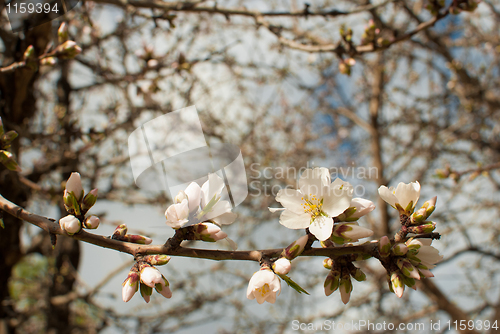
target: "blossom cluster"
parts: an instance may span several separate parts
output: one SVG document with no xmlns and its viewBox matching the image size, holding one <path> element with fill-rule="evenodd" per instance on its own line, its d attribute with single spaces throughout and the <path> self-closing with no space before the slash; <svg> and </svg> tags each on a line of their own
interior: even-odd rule
<svg viewBox="0 0 500 334">
<path fill-rule="evenodd" d="M 305 170 L 300 177 L 297 189 L 281 189 L 275 199 L 284 207 L 268 209 L 272 212 L 280 212 L 279 224 L 291 229 L 304 229 L 306 234 L 293 242 L 276 257 L 260 259 L 261 267 L 250 279 L 247 290 L 247 299 L 256 300 L 260 304 L 265 302 L 274 303 L 281 290 L 281 279 L 300 293 L 308 293 L 288 276 L 292 268 L 292 261 L 318 241 L 322 248 L 349 247 L 362 239 L 373 236 L 373 231 L 359 224 L 358 220 L 375 209 L 374 203 L 366 199 L 353 197 L 353 185 L 337 177 L 333 182 L 327 168 L 314 168 Z M 374 246 L 370 252 L 363 251 L 347 255 L 332 256 L 324 260 L 324 265 L 329 271 L 324 284 L 324 289 L 327 296 L 339 289 L 342 302 L 349 302 L 353 286 L 351 280 L 364 281 L 367 276 L 352 262 L 377 257 L 388 273 L 389 289 L 399 297 L 403 295 L 405 286 L 415 289 L 415 281 L 433 276 L 430 270 L 443 258 L 432 245 L 432 232 L 437 225 L 428 219 L 435 209 L 437 196 L 425 202 L 420 209 L 415 210 L 420 194 L 420 185 L 417 181 L 408 184 L 400 183 L 396 188 L 383 186 L 378 189 L 379 196 L 398 212 L 401 227 L 392 239 L 386 236 L 371 242 Z M 206 182 L 201 186 L 193 182 L 175 196 L 174 203 L 165 210 L 166 224 L 175 230 L 178 243 L 184 240 L 195 240 L 214 242 L 225 239 L 229 241 L 231 249 L 236 249 L 236 245 L 220 227 L 234 223 L 237 216 L 228 201 L 222 200 L 225 184 L 217 174 L 209 174 Z M 138 255 L 123 284 L 122 297 L 126 303 L 139 289 L 145 301 L 149 303 L 153 288 L 167 299 L 172 296 L 169 282 L 154 266 L 166 264 L 171 258 L 166 255 Z M 70 214 L 60 220 L 61 227 L 69 234 L 77 233 L 83 228 L 96 228 L 99 224 L 99 218 L 85 215 L 97 200 L 97 189 L 92 190 L 85 196 L 79 173 L 71 173 L 64 192 L 64 205 Z M 140 244 L 150 244 L 152 240 L 142 235 L 127 234 L 127 226 L 123 224 L 117 227 L 111 237 L 115 240 Z"/>
<path fill-rule="evenodd" d="M 434 276 L 430 271 L 443 257 L 439 254 L 438 250 L 431 246 L 432 239 L 424 239 L 406 238 L 406 234 L 423 234 L 432 232 L 437 225 L 433 222 L 427 220 L 435 209 L 437 196 L 425 202 L 420 209 L 414 211 L 420 195 L 420 185 L 417 181 L 409 184 L 399 183 L 397 188 L 381 186 L 379 192 L 381 198 L 398 211 L 400 215 L 401 229 L 392 242 L 387 236 L 381 238 L 378 245 L 381 262 L 387 270 L 389 289 L 401 298 L 403 294 L 405 285 L 416 290 L 415 280 Z"/>
<path fill-rule="evenodd" d="M 141 295 L 146 302 L 149 303 L 153 288 L 159 293 L 166 298 L 171 298 L 172 294 L 170 289 L 168 280 L 152 265 L 164 265 L 168 263 L 170 259 L 170 257 L 166 255 L 149 255 L 136 262 L 129 272 L 128 276 L 123 283 L 122 294 L 122 298 L 124 302 L 128 302 L 139 289 L 141 294 Z"/>
<path fill-rule="evenodd" d="M 225 200 L 221 200 L 223 190 L 225 185 L 222 179 L 217 174 L 213 173 L 208 175 L 208 180 L 201 187 L 195 182 L 190 183 L 184 191 L 180 191 L 174 200 L 174 204 L 170 205 L 165 212 L 166 224 L 175 229 L 186 228 L 192 226 L 196 227 L 190 230 L 191 233 L 190 240 L 201 240 L 209 242 L 214 242 L 220 240 L 225 239 L 230 243 L 231 248 L 236 249 L 236 244 L 220 229 L 221 225 L 229 225 L 235 221 L 237 214 L 232 212 L 231 204 Z"/>
<path fill-rule="evenodd" d="M 65 208 L 69 214 L 59 220 L 60 228 L 70 235 L 80 232 L 81 228 L 96 229 L 100 223 L 99 217 L 93 215 L 85 216 L 90 209 L 97 201 L 98 189 L 94 189 L 85 195 L 82 184 L 80 174 L 74 171 L 70 176 L 66 183 L 63 198 Z"/>
</svg>

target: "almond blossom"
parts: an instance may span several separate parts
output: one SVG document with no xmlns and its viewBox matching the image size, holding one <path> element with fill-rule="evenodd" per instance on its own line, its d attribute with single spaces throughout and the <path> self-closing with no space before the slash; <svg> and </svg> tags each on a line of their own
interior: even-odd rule
<svg viewBox="0 0 500 334">
<path fill-rule="evenodd" d="M 281 285 L 279 277 L 275 274 L 268 268 L 262 268 L 262 269 L 254 273 L 249 282 L 247 290 L 247 298 L 251 300 L 256 299 L 260 305 L 266 301 L 270 303 L 275 303 L 277 294 L 279 295 L 280 291 Z"/>
<path fill-rule="evenodd" d="M 318 240 L 323 241 L 330 237 L 333 228 L 334 222 L 332 218 L 341 214 L 350 206 L 353 190 L 352 185 L 337 178 L 332 184 L 329 172 L 327 168 L 306 169 L 299 179 L 299 190 L 283 189 L 278 192 L 276 200 L 282 204 L 285 208 L 270 208 L 270 212 L 282 211 L 280 218 L 280 223 L 286 227 L 293 229 L 300 229 L 309 228 L 309 230 Z"/>
<path fill-rule="evenodd" d="M 439 251 L 435 248 L 431 246 L 432 239 L 409 239 L 406 243 L 408 250 L 407 256 L 417 268 L 421 275 L 425 277 L 431 277 L 435 276 L 428 270 L 435 267 L 435 264 L 442 260 L 443 256 L 439 254 Z"/>
<path fill-rule="evenodd" d="M 165 213 L 167 224 L 173 228 L 180 228 L 198 224 L 205 221 L 209 221 L 219 225 L 225 225 L 233 223 L 237 215 L 231 212 L 231 204 L 227 201 L 221 199 L 222 192 L 225 185 L 222 179 L 217 174 L 213 173 L 208 175 L 208 179 L 201 187 L 193 181 L 184 191 L 180 191 L 175 198 L 175 203 L 170 206 Z"/>
<path fill-rule="evenodd" d="M 415 207 L 420 195 L 420 185 L 418 181 L 407 184 L 400 182 L 396 188 L 392 187 L 388 188 L 385 186 L 380 186 L 378 190 L 380 197 L 386 202 L 394 208 L 399 210 L 401 213 L 405 213 L 409 214 L 413 213 Z"/>
</svg>

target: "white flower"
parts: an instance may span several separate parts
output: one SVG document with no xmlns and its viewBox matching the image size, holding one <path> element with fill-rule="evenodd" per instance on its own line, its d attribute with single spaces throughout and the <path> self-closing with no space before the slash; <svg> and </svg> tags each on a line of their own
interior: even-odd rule
<svg viewBox="0 0 500 334">
<path fill-rule="evenodd" d="M 421 269 L 426 270 L 434 268 L 436 263 L 437 263 L 443 259 L 443 256 L 439 254 L 439 251 L 435 248 L 431 246 L 432 239 L 412 239 L 406 242 L 408 249 L 407 257 L 411 260 L 415 261 L 426 267 Z"/>
<path fill-rule="evenodd" d="M 147 266 L 144 266 L 141 271 L 140 274 L 140 280 L 146 285 L 152 288 L 157 284 L 161 284 L 163 281 L 162 275 L 156 268 Z"/>
<path fill-rule="evenodd" d="M 280 280 L 270 269 L 266 268 L 258 271 L 251 277 L 247 291 L 247 298 L 251 300 L 256 299 L 259 304 L 261 304 L 265 301 L 271 303 L 275 303 L 276 299 L 276 292 L 279 296 L 281 285 Z"/>
<path fill-rule="evenodd" d="M 398 209 L 399 211 L 408 213 L 412 213 L 415 207 L 420 195 L 420 185 L 418 181 L 407 184 L 400 182 L 396 188 L 392 187 L 388 188 L 385 186 L 380 186 L 378 190 L 380 197 L 386 202 L 394 208 Z"/>
<path fill-rule="evenodd" d="M 231 212 L 231 204 L 227 201 L 220 201 L 222 192 L 225 185 L 222 179 L 217 174 L 213 173 L 208 175 L 208 180 L 200 187 L 197 183 L 193 182 L 183 191 L 179 192 L 175 199 L 176 204 L 171 205 L 165 213 L 167 220 L 167 225 L 176 228 L 185 227 L 198 224 L 205 221 L 210 221 L 218 225 L 227 225 L 233 223 L 237 216 L 236 214 Z"/>
<path fill-rule="evenodd" d="M 285 275 L 291 270 L 291 262 L 287 259 L 283 257 L 281 258 L 280 258 L 273 263 L 273 269 L 275 273 Z"/>
<path fill-rule="evenodd" d="M 76 172 L 72 172 L 70 176 L 66 183 L 66 190 L 69 192 L 73 192 L 73 194 L 79 203 L 82 200 L 84 193 L 80 176 L 80 174 Z"/>
<path fill-rule="evenodd" d="M 187 199 L 183 199 L 180 203 L 173 204 L 168 207 L 165 213 L 165 216 L 167 220 L 166 224 L 173 228 L 180 228 L 187 224 L 189 220 L 189 203 Z"/>
<path fill-rule="evenodd" d="M 69 234 L 74 234 L 80 231 L 81 229 L 81 223 L 76 217 L 72 215 L 67 215 L 69 216 L 64 217 L 59 220 L 60 227 Z"/>
<path fill-rule="evenodd" d="M 209 174 L 209 179 L 201 186 L 201 211 L 198 215 L 199 221 L 203 221 L 210 220 L 219 225 L 227 225 L 233 223 L 237 216 L 236 214 L 231 212 L 231 204 L 227 201 L 220 201 L 222 191 L 225 185 L 222 179 L 216 174 Z"/>
<path fill-rule="evenodd" d="M 333 226 L 333 218 L 341 214 L 350 206 L 353 190 L 352 185 L 337 178 L 332 184 L 329 172 L 327 168 L 306 169 L 299 179 L 299 190 L 287 189 L 282 189 L 278 193 L 275 199 L 285 207 L 281 209 L 270 208 L 271 212 L 283 210 L 280 219 L 280 223 L 285 226 L 292 229 L 302 229 L 306 228 L 321 241 L 326 240 L 331 235 Z"/>
</svg>

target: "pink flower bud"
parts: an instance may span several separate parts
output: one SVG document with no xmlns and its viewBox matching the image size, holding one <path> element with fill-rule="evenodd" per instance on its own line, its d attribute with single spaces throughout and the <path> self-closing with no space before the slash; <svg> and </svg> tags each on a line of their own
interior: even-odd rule
<svg viewBox="0 0 500 334">
<path fill-rule="evenodd" d="M 55 57 L 48 57 L 40 60 L 40 65 L 52 66 L 56 65 L 57 61 Z"/>
<path fill-rule="evenodd" d="M 97 188 L 92 190 L 84 197 L 82 204 L 82 210 L 88 211 L 96 202 L 98 194 L 98 190 Z"/>
<path fill-rule="evenodd" d="M 167 255 L 163 255 L 161 254 L 159 255 L 148 255 L 144 257 L 143 256 L 143 261 L 148 263 L 152 265 L 164 265 L 166 264 L 170 261 L 171 257 Z"/>
<path fill-rule="evenodd" d="M 152 239 L 148 237 L 140 235 L 126 235 L 122 237 L 119 240 L 125 241 L 138 244 L 150 244 L 152 243 Z"/>
<path fill-rule="evenodd" d="M 149 266 L 143 266 L 143 267 L 140 273 L 140 278 L 143 283 L 148 286 L 152 288 L 155 287 L 155 284 L 161 284 L 163 280 L 162 279 L 162 275 L 156 268 Z"/>
<path fill-rule="evenodd" d="M 100 222 L 100 221 L 99 217 L 95 216 L 91 216 L 87 217 L 84 224 L 87 229 L 95 229 L 99 226 Z"/>
<path fill-rule="evenodd" d="M 384 237 L 380 238 L 379 244 L 378 246 L 379 252 L 382 257 L 386 257 L 390 254 L 391 244 L 389 238 L 386 236 L 382 236 Z"/>
<path fill-rule="evenodd" d="M 139 287 L 139 276 L 135 271 L 131 270 L 127 278 L 123 283 L 122 294 L 122 298 L 124 302 L 128 302 L 133 296 L 137 291 Z"/>
<path fill-rule="evenodd" d="M 197 224 L 195 232 L 196 235 L 195 238 L 205 241 L 209 242 L 213 242 L 227 238 L 227 234 L 220 229 L 220 227 L 214 224 L 205 222 L 206 223 Z"/>
<path fill-rule="evenodd" d="M 295 241 L 286 248 L 282 253 L 282 255 L 286 257 L 287 259 L 292 260 L 296 257 L 300 255 L 303 251 L 308 241 L 309 237 L 308 235 L 305 235 Z"/>
<path fill-rule="evenodd" d="M 402 276 L 396 272 L 393 272 L 390 279 L 393 292 L 400 298 L 403 296 L 404 289 L 404 285 L 402 280 Z"/>
<path fill-rule="evenodd" d="M 74 216 L 73 215 L 69 215 L 65 217 L 64 217 L 59 220 L 60 227 L 67 233 L 71 235 L 76 233 L 80 231 L 81 229 L 81 224 L 79 220 Z"/>
<path fill-rule="evenodd" d="M 73 192 L 73 193 L 78 203 L 82 200 L 84 193 L 80 176 L 80 174 L 76 172 L 72 172 L 70 176 L 66 183 L 66 190 L 69 192 Z"/>
<path fill-rule="evenodd" d="M 77 45 L 74 41 L 69 40 L 58 46 L 55 50 L 55 56 L 60 57 L 58 58 L 68 59 L 73 58 L 77 55 L 81 53 L 82 51 L 81 47 Z"/>
<path fill-rule="evenodd" d="M 172 293 L 169 287 L 169 283 L 167 279 L 162 275 L 162 283 L 156 284 L 155 287 L 156 291 L 166 298 L 170 298 L 172 297 Z"/>
<path fill-rule="evenodd" d="M 126 224 L 122 224 L 118 226 L 117 226 L 114 232 L 113 231 L 112 239 L 122 240 L 122 238 L 126 235 L 127 229 L 127 228 Z"/>
<path fill-rule="evenodd" d="M 152 288 L 142 283 L 140 283 L 140 289 L 141 295 L 146 302 L 147 303 L 149 303 L 150 299 L 150 297 L 152 294 Z"/>
<path fill-rule="evenodd" d="M 394 255 L 401 256 L 405 255 L 408 251 L 408 247 L 403 243 L 397 243 L 392 247 L 392 251 Z"/>
<path fill-rule="evenodd" d="M 64 21 L 60 26 L 58 30 L 58 38 L 59 44 L 61 44 L 67 41 L 69 37 L 68 34 L 68 28 L 66 23 Z"/>
<path fill-rule="evenodd" d="M 282 257 L 273 263 L 273 268 L 274 272 L 278 274 L 285 275 L 291 270 L 291 262 L 287 259 L 283 257 Z"/>
</svg>

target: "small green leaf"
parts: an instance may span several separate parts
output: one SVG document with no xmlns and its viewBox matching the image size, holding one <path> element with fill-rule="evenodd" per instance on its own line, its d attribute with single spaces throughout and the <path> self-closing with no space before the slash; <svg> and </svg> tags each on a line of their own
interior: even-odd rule
<svg viewBox="0 0 500 334">
<path fill-rule="evenodd" d="M 299 285 L 295 282 L 289 277 L 285 275 L 280 274 L 276 274 L 285 281 L 288 285 L 289 286 L 295 290 L 300 293 L 304 293 L 308 295 L 309 295 L 309 293 Z"/>
</svg>

